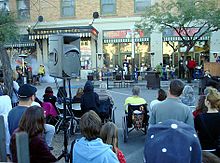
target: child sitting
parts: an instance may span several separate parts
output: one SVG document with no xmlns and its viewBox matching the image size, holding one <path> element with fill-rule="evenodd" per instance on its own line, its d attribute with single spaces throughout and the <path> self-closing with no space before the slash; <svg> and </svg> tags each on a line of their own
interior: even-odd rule
<svg viewBox="0 0 220 163">
<path fill-rule="evenodd" d="M 109 122 L 105 123 L 102 127 L 100 132 L 100 136 L 104 143 L 109 144 L 113 146 L 113 152 L 116 153 L 117 156 L 120 163 L 126 163 L 126 160 L 122 152 L 118 148 L 118 129 L 116 125 L 112 122 Z"/>
</svg>

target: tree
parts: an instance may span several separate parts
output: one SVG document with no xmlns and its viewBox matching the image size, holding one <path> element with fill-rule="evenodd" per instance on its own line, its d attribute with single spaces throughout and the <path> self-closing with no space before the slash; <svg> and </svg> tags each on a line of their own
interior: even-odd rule
<svg viewBox="0 0 220 163">
<path fill-rule="evenodd" d="M 163 31 L 166 27 L 174 30 L 181 39 L 182 45 L 186 47 L 186 54 L 188 54 L 190 50 L 196 43 L 202 37 L 210 34 L 211 32 L 218 31 L 220 27 L 220 9 L 217 0 L 171 0 L 167 1 L 163 1 L 147 8 L 140 23 L 136 26 L 150 32 L 156 29 Z"/>
<path fill-rule="evenodd" d="M 6 87 L 8 90 L 8 95 L 12 96 L 13 86 L 13 72 L 11 66 L 9 55 L 7 53 L 5 47 L 4 49 L 4 45 L 6 42 L 10 42 L 10 40 L 15 40 L 15 39 L 17 35 L 17 25 L 16 25 L 14 16 L 10 13 L 4 10 L 0 10 L 0 60 L 2 64 L 3 73 L 4 79 L 4 83 Z"/>
</svg>

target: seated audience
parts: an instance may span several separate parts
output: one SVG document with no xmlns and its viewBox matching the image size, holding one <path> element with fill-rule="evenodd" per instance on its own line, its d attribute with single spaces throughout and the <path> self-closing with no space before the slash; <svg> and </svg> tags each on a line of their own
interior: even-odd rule
<svg viewBox="0 0 220 163">
<path fill-rule="evenodd" d="M 73 103 L 80 103 L 82 95 L 83 95 L 83 88 L 78 88 L 76 95 L 73 97 Z"/>
<path fill-rule="evenodd" d="M 67 93 L 65 88 L 63 87 L 59 87 L 57 94 L 57 101 L 59 104 L 63 103 L 64 98 L 67 98 Z"/>
<path fill-rule="evenodd" d="M 206 113 L 199 114 L 195 119 L 195 128 L 198 134 L 199 139 L 203 150 L 208 150 L 213 151 L 213 153 L 220 157 L 220 140 L 219 142 L 220 134 L 220 126 L 217 124 L 220 124 L 220 116 L 219 112 L 220 106 L 220 93 L 219 93 L 213 88 L 211 88 L 209 93 L 206 97 L 205 101 L 205 105 L 206 105 L 208 109 Z"/>
<path fill-rule="evenodd" d="M 18 129 L 18 125 L 21 118 L 23 114 L 27 109 L 29 107 L 32 105 L 36 105 L 31 103 L 33 103 L 35 99 L 35 95 L 37 91 L 38 90 L 34 87 L 28 84 L 25 84 L 21 86 L 18 91 L 19 99 L 19 104 L 11 110 L 10 111 L 8 115 L 8 122 L 9 132 L 11 136 L 12 134 L 17 127 Z M 51 145 L 52 145 L 52 141 L 55 131 L 55 127 L 51 125 L 47 124 L 46 123 L 44 127 L 45 129 L 45 139 L 49 147 L 52 148 Z M 39 105 L 38 103 L 35 104 Z"/>
<path fill-rule="evenodd" d="M 99 107 L 100 103 L 98 94 L 95 92 L 94 91 L 94 87 L 91 81 L 89 79 L 85 84 L 84 89 L 84 93 L 81 98 L 81 109 L 83 114 L 90 110 L 94 110 L 97 114 L 97 111 Z"/>
<path fill-rule="evenodd" d="M 104 143 L 111 145 L 112 145 L 113 149 L 112 149 L 117 156 L 120 163 L 126 163 L 126 160 L 124 155 L 120 149 L 119 151 L 118 144 L 118 129 L 116 125 L 112 122 L 109 122 L 105 123 L 102 127 L 100 132 L 100 136 Z"/>
<path fill-rule="evenodd" d="M 147 134 L 144 151 L 144 162 L 147 163 L 201 163 L 202 161 L 202 153 L 200 144 L 195 131 L 193 127 L 182 122 L 175 120 L 167 120 L 165 121 L 152 126 L 148 131 Z"/>
<path fill-rule="evenodd" d="M 152 101 L 151 100 L 149 111 L 151 114 L 153 106 L 157 104 L 157 103 L 161 103 L 160 102 L 165 100 L 167 98 L 167 94 L 163 89 L 159 89 L 158 91 L 158 95 L 157 99 L 156 99 Z"/>
<path fill-rule="evenodd" d="M 168 93 L 168 97 L 163 101 L 159 103 L 152 108 L 152 112 L 149 121 L 149 127 L 160 122 L 162 122 L 169 119 L 174 119 L 180 121 L 181 121 L 194 127 L 193 115 L 189 107 L 181 102 L 180 97 L 184 88 L 184 84 L 181 80 L 177 79 L 175 79 L 170 82 L 170 84 Z"/>
<path fill-rule="evenodd" d="M 193 113 L 194 118 L 198 115 L 202 113 L 206 113 L 208 109 L 205 104 L 205 102 L 206 96 L 204 95 L 200 95 L 199 100 L 198 98 L 198 103 L 194 112 Z"/>
<path fill-rule="evenodd" d="M 99 138 L 101 126 L 102 125 L 101 120 L 97 114 L 93 111 L 91 110 L 87 112 L 81 117 L 80 124 L 80 129 L 83 136 L 83 137 L 75 142 L 73 150 L 73 158 L 72 162 L 75 163 L 108 163 L 106 162 L 113 163 L 119 163 L 119 162 L 116 155 L 112 150 L 112 146 L 103 143 L 102 139 Z"/>
<path fill-rule="evenodd" d="M 54 96 L 52 88 L 50 86 L 45 89 L 45 94 L 43 96 L 43 101 L 45 102 L 49 102 L 55 107 L 57 106 L 55 104 L 57 100 L 56 96 Z"/>
<path fill-rule="evenodd" d="M 140 87 L 138 86 L 134 86 L 132 90 L 133 95 L 130 97 L 126 98 L 124 105 L 126 108 L 125 109 L 127 113 L 128 111 L 127 107 L 128 105 L 129 104 L 134 104 L 138 105 L 141 104 L 145 104 L 146 103 L 145 99 L 144 99 L 139 96 L 140 92 Z"/>
<path fill-rule="evenodd" d="M 193 88 L 189 85 L 186 85 L 183 90 L 182 95 L 180 98 L 181 98 L 182 103 L 183 103 L 188 106 L 195 106 L 196 101 L 194 92 Z"/>
<path fill-rule="evenodd" d="M 4 120 L 5 129 L 6 139 L 6 150 L 7 154 L 10 154 L 9 146 L 10 140 L 10 136 L 8 128 L 8 121 L 7 117 L 9 112 L 12 108 L 11 101 L 10 97 L 7 94 L 7 90 L 5 86 L 1 85 L 0 88 L 1 86 L 2 92 L 4 94 L 0 95 L 0 115 L 3 116 Z"/>
<path fill-rule="evenodd" d="M 23 114 L 19 123 L 18 127 L 14 132 L 11 138 L 10 147 L 12 155 L 12 160 L 13 162 L 17 162 L 16 145 L 16 133 L 23 132 L 27 132 L 29 138 L 29 142 L 30 162 L 33 163 L 54 162 L 58 160 L 51 154 L 51 153 L 47 145 L 43 136 L 45 129 L 44 113 L 43 109 L 37 106 L 33 106 L 28 108 L 27 108 L 25 112 Z"/>
</svg>

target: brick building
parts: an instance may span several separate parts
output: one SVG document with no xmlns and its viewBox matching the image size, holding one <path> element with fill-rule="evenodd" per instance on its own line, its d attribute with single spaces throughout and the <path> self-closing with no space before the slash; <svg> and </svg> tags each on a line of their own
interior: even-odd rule
<svg viewBox="0 0 220 163">
<path fill-rule="evenodd" d="M 94 71 L 94 69 L 106 67 L 113 69 L 117 65 L 122 66 L 125 58 L 130 62 L 133 56 L 134 57 L 135 63 L 138 67 L 145 65 L 150 65 L 154 67 L 161 62 L 168 62 L 171 60 L 178 60 L 178 55 L 170 57 L 171 50 L 165 43 L 169 40 L 178 41 L 178 38 L 171 35 L 165 35 L 159 32 L 146 35 L 143 31 L 139 30 L 133 31 L 135 23 L 140 20 L 145 7 L 151 5 L 160 0 L 94 0 L 90 1 L 84 0 L 7 0 L 0 0 L 0 3 L 4 1 L 9 7 L 10 11 L 17 13 L 18 23 L 21 29 L 21 35 L 26 36 L 31 40 L 34 41 L 35 45 L 38 63 L 47 64 L 48 52 L 48 37 L 50 34 L 63 33 L 75 33 L 81 37 L 81 53 L 82 77 L 84 78 L 88 72 Z M 91 26 L 94 11 L 99 13 L 99 18 L 95 19 Z M 43 22 L 37 22 L 38 16 L 43 16 Z M 203 41 L 209 41 L 211 37 L 204 37 Z M 28 27 L 31 31 L 29 37 L 27 31 Z M 27 46 L 33 46 L 33 42 L 31 44 L 27 44 Z M 131 43 L 133 39 L 135 43 Z M 194 56 L 198 54 L 193 53 Z M 132 47 L 134 45 L 134 50 Z"/>
</svg>

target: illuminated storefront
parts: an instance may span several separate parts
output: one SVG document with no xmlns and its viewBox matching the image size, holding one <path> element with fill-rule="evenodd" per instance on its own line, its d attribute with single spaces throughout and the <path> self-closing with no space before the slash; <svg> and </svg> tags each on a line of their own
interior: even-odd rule
<svg viewBox="0 0 220 163">
<path fill-rule="evenodd" d="M 123 62 L 126 58 L 129 63 L 131 66 L 132 52 L 132 45 L 131 30 L 115 30 L 113 31 L 103 31 L 103 43 L 104 63 L 105 67 L 109 68 L 113 68 L 117 65 L 118 65 L 123 68 Z M 151 61 L 151 57 L 149 53 L 150 49 L 149 42 L 149 37 L 144 36 L 144 35 L 143 31 L 139 30 L 140 31 L 135 31 L 134 44 L 135 42 L 135 51 L 134 62 L 139 68 L 143 65 L 149 65 Z"/>
<path fill-rule="evenodd" d="M 182 40 L 179 36 L 174 30 L 170 29 L 165 29 L 163 32 L 163 64 L 167 65 L 171 65 L 178 66 L 178 61 L 181 56 L 183 56 L 186 58 L 184 59 L 194 58 L 199 66 L 201 64 L 206 60 L 207 61 L 209 60 L 210 42 L 210 36 L 208 35 L 206 35 L 202 37 L 198 40 L 193 48 L 191 48 L 187 56 L 185 55 L 186 49 L 187 48 L 182 45 Z M 194 29 L 190 28 L 188 32 L 191 37 L 198 29 Z M 196 36 L 195 39 L 197 38 Z"/>
</svg>

